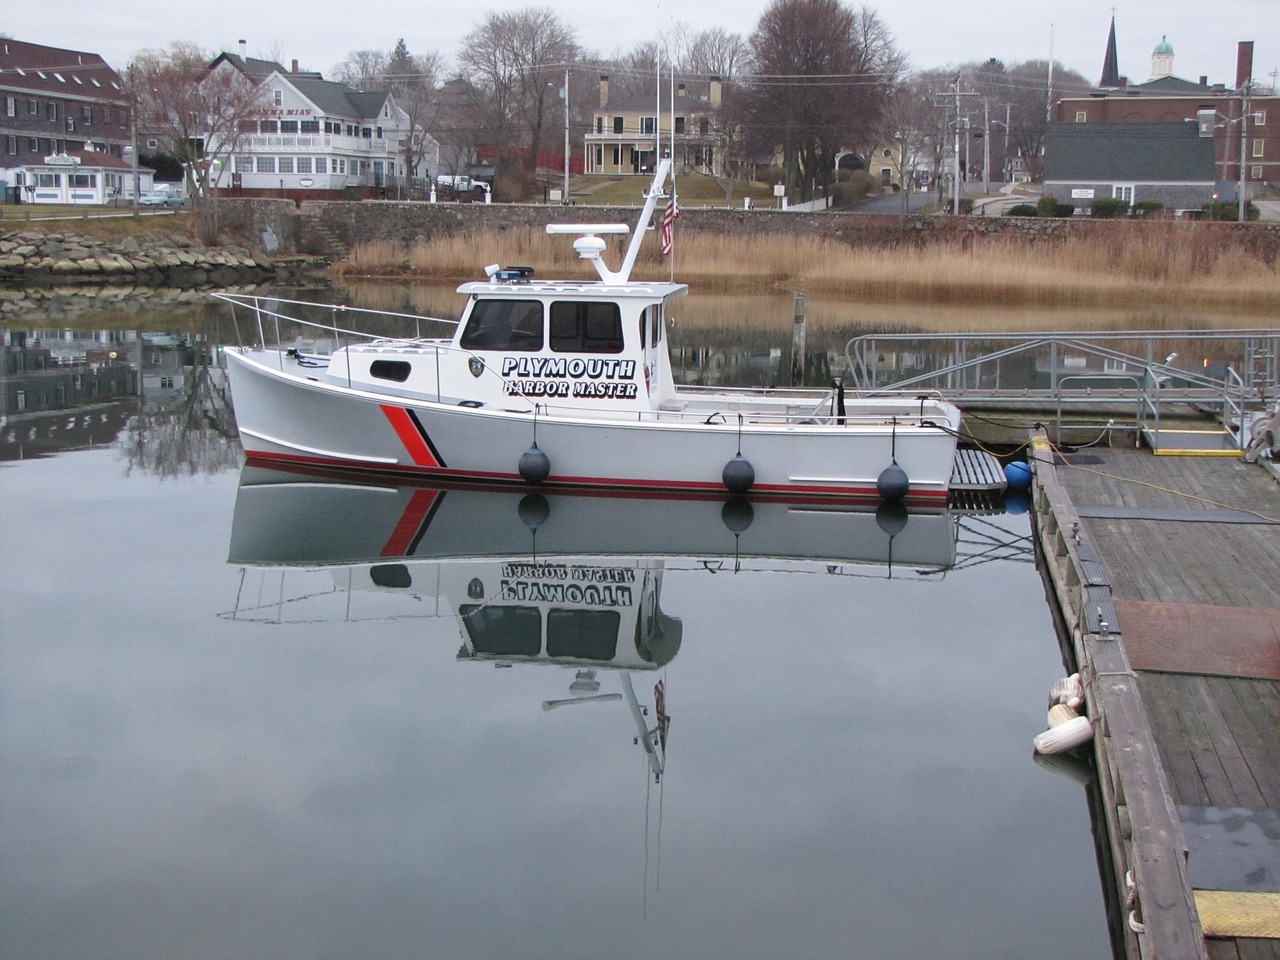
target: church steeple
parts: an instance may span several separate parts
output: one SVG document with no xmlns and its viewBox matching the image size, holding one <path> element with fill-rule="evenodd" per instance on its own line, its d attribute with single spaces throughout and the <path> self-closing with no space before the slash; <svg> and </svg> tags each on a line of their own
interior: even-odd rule
<svg viewBox="0 0 1280 960">
<path fill-rule="evenodd" d="M 1151 80 L 1159 79 L 1173 75 L 1174 50 L 1167 40 L 1167 36 L 1162 36 L 1162 41 L 1153 48 L 1151 67 Z"/>
<path fill-rule="evenodd" d="M 1118 88 L 1121 84 L 1121 79 L 1119 74 L 1114 12 L 1111 20 L 1110 31 L 1099 86 L 1103 88 Z"/>
</svg>

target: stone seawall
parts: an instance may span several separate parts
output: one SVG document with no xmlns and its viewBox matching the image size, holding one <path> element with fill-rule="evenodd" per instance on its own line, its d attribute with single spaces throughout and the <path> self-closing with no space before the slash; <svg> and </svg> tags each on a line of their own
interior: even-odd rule
<svg viewBox="0 0 1280 960">
<path fill-rule="evenodd" d="M 204 247 L 181 235 L 151 234 L 114 239 L 104 239 L 74 234 L 28 230 L 0 235 L 0 286 L 78 285 L 126 285 L 193 288 L 262 282 L 279 279 L 284 265 L 242 246 Z"/>
<path fill-rule="evenodd" d="M 1195 232 L 1216 244 L 1245 247 L 1272 263 L 1280 258 L 1280 224 L 1156 220 L 1139 222 L 1125 219 L 988 217 L 974 216 L 903 216 L 837 212 L 795 213 L 761 209 L 683 208 L 678 231 L 778 236 L 821 236 L 860 246 L 888 247 L 946 242 L 979 242 L 986 238 L 1011 238 L 1030 243 L 1054 242 L 1073 237 L 1106 236 L 1133 227 Z M 244 234 L 262 240 L 268 252 L 275 241 L 283 252 L 333 253 L 334 242 L 346 247 L 374 240 L 391 241 L 407 245 L 424 238 L 456 235 L 479 229 L 543 229 L 548 222 L 633 223 L 639 207 L 523 204 L 476 204 L 379 201 L 308 201 L 297 208 L 284 200 L 222 200 L 223 223 L 234 223 Z"/>
</svg>

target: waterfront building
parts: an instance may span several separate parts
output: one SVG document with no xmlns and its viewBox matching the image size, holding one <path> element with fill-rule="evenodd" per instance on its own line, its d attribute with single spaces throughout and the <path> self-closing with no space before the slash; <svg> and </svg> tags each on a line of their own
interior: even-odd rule
<svg viewBox="0 0 1280 960">
<path fill-rule="evenodd" d="M 103 203 L 113 198 L 131 196 L 132 183 L 129 176 L 132 135 L 129 103 L 122 78 L 97 54 L 0 38 L 0 178 L 5 202 Z"/>
</svg>

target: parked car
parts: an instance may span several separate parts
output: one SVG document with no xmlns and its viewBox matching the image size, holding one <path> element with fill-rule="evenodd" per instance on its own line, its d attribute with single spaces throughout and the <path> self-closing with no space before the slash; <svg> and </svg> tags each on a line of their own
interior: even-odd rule
<svg viewBox="0 0 1280 960">
<path fill-rule="evenodd" d="M 174 192 L 165 190 L 157 190 L 143 195 L 139 198 L 138 203 L 145 206 L 176 207 L 182 207 L 186 205 L 186 198 Z"/>
</svg>

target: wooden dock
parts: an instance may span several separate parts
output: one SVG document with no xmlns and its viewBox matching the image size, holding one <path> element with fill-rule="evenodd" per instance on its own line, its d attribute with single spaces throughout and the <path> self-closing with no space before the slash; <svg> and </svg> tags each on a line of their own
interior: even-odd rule
<svg viewBox="0 0 1280 960">
<path fill-rule="evenodd" d="M 1034 510 L 1042 561 L 1085 685 L 1087 709 L 1093 722 L 1100 814 L 1105 820 L 1112 875 L 1103 877 L 1125 955 L 1130 958 L 1205 958 L 1209 960 L 1280 960 L 1280 571 L 1280 489 L 1273 471 L 1235 459 L 1157 456 L 1146 450 L 1104 448 L 1061 454 L 1041 434 L 1035 445 Z"/>
</svg>

